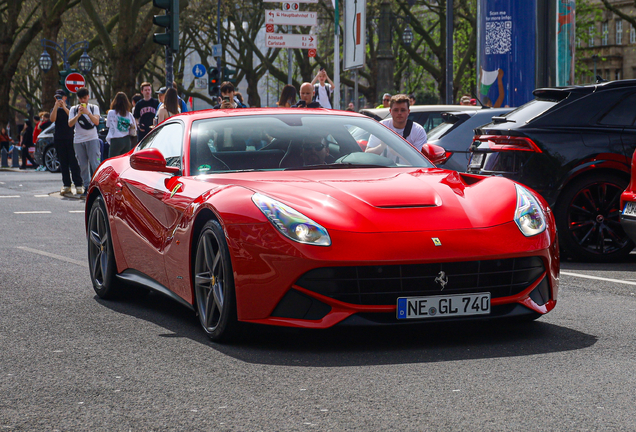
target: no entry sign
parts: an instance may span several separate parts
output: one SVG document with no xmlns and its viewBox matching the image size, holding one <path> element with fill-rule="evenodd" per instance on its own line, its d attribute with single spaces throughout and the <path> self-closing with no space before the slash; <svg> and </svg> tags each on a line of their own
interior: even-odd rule
<svg viewBox="0 0 636 432">
<path fill-rule="evenodd" d="M 72 93 L 76 93 L 79 88 L 85 87 L 86 83 L 85 84 L 85 79 L 81 74 L 77 73 L 71 73 L 66 77 L 65 81 L 65 85 L 68 90 Z"/>
</svg>

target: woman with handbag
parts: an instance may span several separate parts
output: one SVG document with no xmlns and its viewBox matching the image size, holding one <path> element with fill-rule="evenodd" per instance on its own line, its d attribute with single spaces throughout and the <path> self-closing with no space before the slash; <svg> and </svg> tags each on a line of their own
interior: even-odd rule
<svg viewBox="0 0 636 432">
<path fill-rule="evenodd" d="M 112 102 L 107 116 L 106 125 L 108 129 L 106 140 L 110 145 L 108 158 L 113 157 L 127 153 L 132 148 L 130 137 L 132 135 L 136 136 L 136 125 L 135 120 L 130 111 L 131 105 L 126 94 L 122 92 L 118 92 Z"/>
</svg>

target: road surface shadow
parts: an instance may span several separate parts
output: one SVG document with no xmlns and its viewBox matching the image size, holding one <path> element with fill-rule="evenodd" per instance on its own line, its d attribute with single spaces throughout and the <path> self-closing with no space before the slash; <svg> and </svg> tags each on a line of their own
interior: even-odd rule
<svg viewBox="0 0 636 432">
<path fill-rule="evenodd" d="M 98 302 L 114 311 L 148 321 L 166 329 L 159 337 L 184 338 L 207 345 L 212 349 L 241 361 L 257 364 L 310 367 L 334 367 L 421 363 L 534 355 L 583 349 L 595 344 L 598 337 L 565 327 L 544 322 L 540 319 L 531 323 L 513 324 L 505 321 L 487 322 L 428 323 L 420 325 L 359 327 L 336 327 L 325 330 L 308 330 L 269 326 L 246 325 L 241 339 L 230 344 L 220 344 L 211 342 L 204 333 L 194 312 L 156 293 L 152 293 L 140 299 L 129 298 L 116 301 L 105 301 L 95 297 Z"/>
</svg>

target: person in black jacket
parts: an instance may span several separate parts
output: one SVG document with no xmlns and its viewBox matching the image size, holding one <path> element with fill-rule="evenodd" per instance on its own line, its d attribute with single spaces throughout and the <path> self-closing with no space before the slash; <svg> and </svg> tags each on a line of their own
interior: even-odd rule
<svg viewBox="0 0 636 432">
<path fill-rule="evenodd" d="M 63 90 L 57 90 L 55 94 L 56 102 L 50 116 L 50 120 L 55 123 L 54 142 L 60 164 L 63 183 L 60 193 L 63 195 L 71 193 L 71 176 L 76 188 L 77 193 L 81 195 L 84 191 L 84 187 L 78 162 L 75 153 L 73 144 L 74 130 L 68 124 L 69 109 L 66 104 L 67 96 Z"/>
<path fill-rule="evenodd" d="M 20 169 L 27 169 L 27 159 L 29 160 L 34 168 L 36 168 L 39 166 L 32 157 L 29 152 L 29 148 L 33 146 L 33 128 L 29 119 L 27 119 L 23 128 L 20 134 L 21 138 L 20 140 L 21 150 L 21 164 Z"/>
</svg>

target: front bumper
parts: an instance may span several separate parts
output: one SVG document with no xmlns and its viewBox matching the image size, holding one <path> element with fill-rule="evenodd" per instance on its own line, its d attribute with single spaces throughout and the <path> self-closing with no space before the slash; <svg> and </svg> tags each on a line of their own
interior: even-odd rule
<svg viewBox="0 0 636 432">
<path fill-rule="evenodd" d="M 268 232 L 256 233 L 253 225 L 233 225 L 228 227 L 232 239 L 241 239 L 230 245 L 237 297 L 238 320 L 256 323 L 309 328 L 326 328 L 345 321 L 365 321 L 388 324 L 405 322 L 396 318 L 396 292 L 403 289 L 395 287 L 396 280 L 374 281 L 371 276 L 371 292 L 375 283 L 376 289 L 394 291 L 389 297 L 369 296 L 365 302 L 339 291 L 343 285 L 334 284 L 328 278 L 311 286 L 303 277 L 316 269 L 359 268 L 376 269 L 415 266 L 445 266 L 457 269 L 482 261 L 494 262 L 499 261 L 536 259 L 541 263 L 540 271 L 534 270 L 526 284 L 491 297 L 492 313 L 487 317 L 512 316 L 526 310 L 528 314 L 545 314 L 554 308 L 557 299 L 560 263 L 555 230 L 551 222 L 545 233 L 529 238 L 522 235 L 512 222 L 497 227 L 481 229 L 429 232 L 370 233 L 365 234 L 329 231 L 334 245 L 327 248 L 292 243 L 278 235 L 273 235 L 265 224 L 260 228 Z M 433 293 L 427 288 L 426 275 L 421 275 L 422 289 L 408 289 L 401 296 L 427 296 Z M 467 283 L 453 291 L 449 285 L 449 293 L 458 294 L 491 290 L 487 283 L 469 288 Z M 329 294 L 330 284 L 336 287 L 336 292 Z M 448 319 L 435 317 L 424 321 L 436 321 Z M 442 246 L 435 246 L 433 238 L 439 239 Z M 257 238 L 263 239 L 261 244 L 253 243 Z"/>
</svg>

